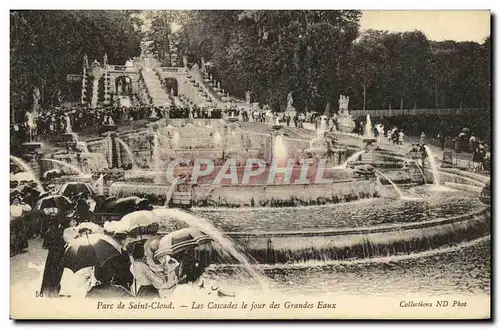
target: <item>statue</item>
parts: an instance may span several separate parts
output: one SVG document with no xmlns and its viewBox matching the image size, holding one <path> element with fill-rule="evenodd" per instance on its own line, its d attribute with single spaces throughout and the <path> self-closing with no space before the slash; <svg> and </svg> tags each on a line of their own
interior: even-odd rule
<svg viewBox="0 0 500 329">
<path fill-rule="evenodd" d="M 210 73 L 209 78 L 209 80 L 212 81 L 213 79 L 212 75 Z"/>
<path fill-rule="evenodd" d="M 35 128 L 36 128 L 36 125 L 33 114 L 30 112 L 26 112 L 26 119 L 29 129 L 30 141 L 32 141 Z"/>
<path fill-rule="evenodd" d="M 33 111 L 37 111 L 39 107 L 39 104 L 41 97 L 40 89 L 38 87 L 34 87 L 33 94 Z"/>
<path fill-rule="evenodd" d="M 104 55 L 103 61 L 103 65 L 107 65 L 108 63 L 108 58 L 106 52 Z"/>
<path fill-rule="evenodd" d="M 351 115 L 349 114 L 348 109 L 349 98 L 348 96 L 340 95 L 339 102 L 339 115 L 337 120 L 339 127 L 338 127 L 341 132 L 351 132 L 354 130 L 355 124 L 353 120 Z"/>
<path fill-rule="evenodd" d="M 183 56 L 183 64 L 184 68 L 187 68 L 188 67 L 188 63 L 187 56 Z"/>
<path fill-rule="evenodd" d="M 348 96 L 340 95 L 339 104 L 339 114 L 344 115 L 348 115 L 348 108 L 349 98 Z"/>
<path fill-rule="evenodd" d="M 117 84 L 117 91 L 119 95 L 123 93 L 123 87 L 122 80 L 120 79 L 118 79 Z"/>
<path fill-rule="evenodd" d="M 221 89 L 220 84 L 220 82 L 217 82 L 217 88 L 220 89 Z"/>
<path fill-rule="evenodd" d="M 87 54 L 84 54 L 84 68 L 88 68 L 89 66 L 88 62 L 88 58 Z"/>
<path fill-rule="evenodd" d="M 58 89 L 56 94 L 56 98 L 59 105 L 63 100 L 62 94 L 60 89 Z"/>
<path fill-rule="evenodd" d="M 72 133 L 72 130 L 71 123 L 69 115 L 66 115 L 65 118 L 66 123 L 65 132 L 68 134 Z"/>
<path fill-rule="evenodd" d="M 203 57 L 201 60 L 201 70 L 204 71 L 205 71 L 205 61 Z"/>
<path fill-rule="evenodd" d="M 287 97 L 287 108 L 292 108 L 293 106 L 293 101 L 292 92 L 290 92 Z"/>
<path fill-rule="evenodd" d="M 251 93 L 250 91 L 246 91 L 245 96 L 246 103 L 249 104 L 251 103 Z"/>
</svg>

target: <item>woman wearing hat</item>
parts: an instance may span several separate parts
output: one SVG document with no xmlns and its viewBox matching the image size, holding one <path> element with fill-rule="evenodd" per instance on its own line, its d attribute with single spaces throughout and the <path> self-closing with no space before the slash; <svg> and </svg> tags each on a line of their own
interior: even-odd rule
<svg viewBox="0 0 500 329">
<path fill-rule="evenodd" d="M 168 256 L 168 259 L 162 258 L 161 261 L 155 260 L 155 253 L 158 249 L 160 237 L 156 237 L 148 240 L 144 245 L 142 254 L 140 244 L 132 251 L 131 268 L 130 270 L 134 276 L 134 280 L 132 288 L 135 296 L 142 297 L 165 297 L 178 282 L 177 274 L 179 263 L 174 259 Z"/>
<path fill-rule="evenodd" d="M 69 225 L 69 220 L 63 215 L 59 214 L 58 216 L 51 218 L 48 229 L 44 238 L 43 247 L 48 249 L 48 254 L 46 259 L 44 272 L 42 281 L 42 285 L 40 290 L 43 295 L 49 297 L 55 297 L 59 296 L 61 279 L 64 271 L 63 262 L 63 257 L 66 243 L 63 236 L 64 235 L 64 231 Z"/>
<path fill-rule="evenodd" d="M 21 194 L 17 190 L 11 195 L 10 218 L 10 255 L 11 257 L 19 253 L 25 252 L 28 247 L 28 241 L 26 227 L 24 221 L 24 215 L 31 210 L 30 206 L 22 202 L 22 198 Z"/>
</svg>

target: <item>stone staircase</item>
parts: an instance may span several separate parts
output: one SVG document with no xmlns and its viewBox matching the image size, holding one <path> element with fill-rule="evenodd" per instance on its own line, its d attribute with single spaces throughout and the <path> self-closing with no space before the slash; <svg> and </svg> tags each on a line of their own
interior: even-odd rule
<svg viewBox="0 0 500 329">
<path fill-rule="evenodd" d="M 170 105 L 171 101 L 169 97 L 164 89 L 154 71 L 147 68 L 144 68 L 141 72 L 152 99 L 154 106 L 166 106 Z"/>
</svg>

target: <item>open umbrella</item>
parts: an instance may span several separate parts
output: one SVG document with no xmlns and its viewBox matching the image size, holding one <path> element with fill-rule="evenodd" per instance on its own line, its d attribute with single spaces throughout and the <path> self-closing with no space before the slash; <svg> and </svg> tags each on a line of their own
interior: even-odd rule
<svg viewBox="0 0 500 329">
<path fill-rule="evenodd" d="M 35 205 L 34 210 L 41 211 L 49 211 L 57 213 L 70 209 L 73 205 L 71 201 L 67 197 L 60 195 L 51 195 L 40 198 Z"/>
<path fill-rule="evenodd" d="M 112 258 L 121 255 L 121 247 L 119 243 L 109 236 L 102 234 L 95 233 L 82 236 L 71 241 L 65 251 L 63 262 L 64 266 L 65 267 L 75 272 L 83 268 L 94 266 L 101 267 Z"/>
<path fill-rule="evenodd" d="M 101 212 L 110 213 L 120 214 L 124 215 L 135 211 L 142 210 L 151 210 L 153 209 L 148 199 L 142 198 L 135 196 L 130 196 L 132 197 L 127 197 L 114 200 L 107 201 L 104 205 L 99 211 Z"/>
<path fill-rule="evenodd" d="M 103 228 L 96 224 L 91 222 L 82 222 L 75 228 L 77 232 L 87 231 L 93 233 L 103 233 Z"/>
<path fill-rule="evenodd" d="M 87 194 L 91 196 L 94 194 L 91 188 L 88 184 L 81 182 L 70 182 L 65 184 L 64 184 L 59 191 L 58 195 L 59 194 L 67 197 L 70 198 L 75 195 L 82 193 Z"/>
<path fill-rule="evenodd" d="M 18 173 L 10 175 L 10 188 L 12 189 L 24 187 L 27 183 L 32 182 L 36 182 L 36 178 L 31 173 L 25 172 L 18 172 Z"/>
<path fill-rule="evenodd" d="M 155 259 L 157 259 L 165 255 L 175 255 L 175 254 L 188 249 L 193 249 L 202 244 L 207 243 L 212 241 L 211 237 L 198 229 L 193 227 L 188 227 L 190 228 L 181 229 L 170 233 L 166 235 L 160 240 L 158 248 L 154 255 Z"/>
<path fill-rule="evenodd" d="M 107 232 L 115 232 L 126 233 L 130 232 L 135 229 L 140 228 L 145 228 L 160 221 L 160 218 L 156 216 L 150 211 L 136 211 L 126 215 L 118 221 L 110 222 L 106 222 L 104 226 Z"/>
<path fill-rule="evenodd" d="M 44 172 L 42 176 L 43 179 L 47 179 L 49 180 L 53 178 L 61 177 L 63 174 L 60 169 L 52 169 Z"/>
</svg>

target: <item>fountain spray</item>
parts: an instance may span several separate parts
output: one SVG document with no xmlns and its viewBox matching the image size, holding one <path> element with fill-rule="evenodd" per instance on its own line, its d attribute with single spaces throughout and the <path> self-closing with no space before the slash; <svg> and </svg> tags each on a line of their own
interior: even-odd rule
<svg viewBox="0 0 500 329">
<path fill-rule="evenodd" d="M 428 156 L 428 157 L 430 164 L 433 177 L 433 184 L 437 186 L 440 186 L 439 178 L 439 174 L 438 167 L 436 162 L 435 157 L 433 153 L 430 148 L 426 145 L 424 145 L 424 147 Z"/>
</svg>

